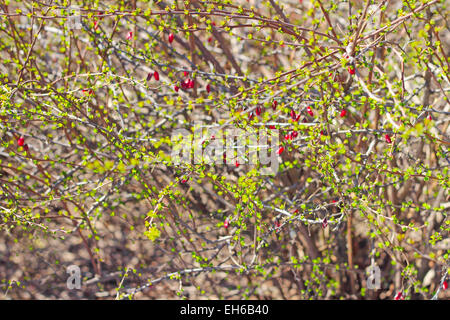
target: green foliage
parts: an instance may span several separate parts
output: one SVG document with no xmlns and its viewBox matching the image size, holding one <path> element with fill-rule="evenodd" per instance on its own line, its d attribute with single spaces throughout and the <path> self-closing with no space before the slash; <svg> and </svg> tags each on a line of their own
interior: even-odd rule
<svg viewBox="0 0 450 320">
<path fill-rule="evenodd" d="M 449 84 L 448 5 L 446 1 L 402 1 L 394 4 L 374 1 L 263 1 L 154 1 L 57 1 L 50 6 L 38 1 L 3 1 L 0 18 L 2 65 L 0 77 L 0 230 L 4 246 L 0 246 L 0 257 L 8 255 L 0 264 L 1 288 L 15 298 L 59 296 L 65 291 L 65 268 L 73 263 L 82 267 L 85 285 L 78 297 L 116 296 L 120 298 L 244 298 L 328 299 L 355 298 L 393 298 L 399 290 L 411 298 L 431 298 L 448 272 L 449 192 L 448 88 Z M 179 144 L 170 138 L 176 129 L 185 129 L 192 134 L 197 120 L 205 126 L 240 129 L 249 137 L 263 128 L 278 132 L 283 150 L 276 175 L 262 174 L 262 166 L 227 158 L 227 163 L 177 163 L 171 153 Z M 382 269 L 381 290 L 368 290 L 365 269 L 374 263 Z M 52 292 L 28 287 L 35 278 L 54 277 Z M 205 132 L 195 148 L 203 148 L 222 137 Z M 73 29 L 70 6 L 79 10 L 81 27 Z M 438 274 L 431 283 L 422 284 L 430 267 Z M 18 259 L 13 273 L 6 265 L 13 255 Z M 96 276 L 100 279 L 111 277 L 118 282 L 88 281 Z M 194 80 L 192 89 L 183 85 L 186 79 Z M 174 34 L 175 40 L 170 44 L 168 34 Z M 248 148 L 242 158 L 249 160 Z"/>
</svg>

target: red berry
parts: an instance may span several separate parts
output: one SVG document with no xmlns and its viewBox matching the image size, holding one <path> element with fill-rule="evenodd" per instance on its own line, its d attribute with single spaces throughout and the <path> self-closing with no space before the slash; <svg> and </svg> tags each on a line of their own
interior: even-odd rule
<svg viewBox="0 0 450 320">
<path fill-rule="evenodd" d="M 404 297 L 402 291 L 400 291 L 396 294 L 395 299 L 396 300 L 404 300 Z"/>
<path fill-rule="evenodd" d="M 94 30 L 97 30 L 99 25 L 99 23 L 96 19 L 96 21 L 94 21 Z"/>
<path fill-rule="evenodd" d="M 276 100 L 274 100 L 272 104 L 272 109 L 275 110 L 276 110 L 277 106 L 277 104 L 278 104 Z"/>
<path fill-rule="evenodd" d="M 298 132 L 297 131 L 293 131 L 291 135 L 292 135 L 293 138 L 296 138 L 298 136 Z"/>
<path fill-rule="evenodd" d="M 236 168 L 240 167 L 238 166 L 240 165 L 238 161 L 236 159 L 235 164 Z"/>
<path fill-rule="evenodd" d="M 431 121 L 432 119 L 431 113 L 430 115 L 428 115 L 427 119 Z"/>
<path fill-rule="evenodd" d="M 328 222 L 326 218 L 324 218 L 322 222 L 322 228 L 326 228 L 328 226 Z"/>
<path fill-rule="evenodd" d="M 187 77 L 189 74 L 189 72 L 185 71 L 184 72 L 184 77 Z"/>
<path fill-rule="evenodd" d="M 274 225 L 276 229 L 277 234 L 281 229 L 280 230 L 281 224 L 278 220 L 275 220 Z"/>
<path fill-rule="evenodd" d="M 261 108 L 259 105 L 255 110 L 256 115 L 259 116 L 261 115 Z"/>
<path fill-rule="evenodd" d="M 29 149 L 28 144 L 25 144 L 23 147 L 25 151 L 28 151 Z"/>
<path fill-rule="evenodd" d="M 296 117 L 296 114 L 294 110 L 293 111 L 292 109 L 290 113 L 291 119 L 295 121 Z"/>
<path fill-rule="evenodd" d="M 206 90 L 209 94 L 211 91 L 211 89 L 210 84 L 207 84 L 206 86 Z"/>
<path fill-rule="evenodd" d="M 308 114 L 311 116 L 315 115 L 314 114 L 311 108 L 311 107 L 308 106 L 307 109 Z"/>
<path fill-rule="evenodd" d="M 284 149 L 284 147 L 282 146 L 280 146 L 277 152 L 278 155 L 282 155 L 280 154 L 283 153 Z"/>
<path fill-rule="evenodd" d="M 249 120 L 252 120 L 253 116 L 253 112 L 250 112 L 249 115 L 248 119 L 249 117 Z"/>
<path fill-rule="evenodd" d="M 442 288 L 445 290 L 449 289 L 448 288 L 448 282 L 446 281 L 444 281 L 442 285 Z"/>
<path fill-rule="evenodd" d="M 185 89 L 189 88 L 190 79 L 186 79 L 182 82 L 181 81 L 181 86 L 184 90 Z"/>
<path fill-rule="evenodd" d="M 352 75 L 356 74 L 355 73 L 355 68 L 353 66 L 349 66 L 351 67 L 348 67 L 348 72 Z"/>
<path fill-rule="evenodd" d="M 190 89 L 194 88 L 195 83 L 194 80 L 190 79 L 189 81 L 188 88 L 192 88 Z"/>
<path fill-rule="evenodd" d="M 229 226 L 229 222 L 228 218 L 227 218 L 224 223 L 224 227 L 226 230 Z"/>
<path fill-rule="evenodd" d="M 151 80 L 151 79 L 153 75 L 153 73 L 150 72 L 150 74 L 149 72 L 146 79 L 147 81 Z"/>
<path fill-rule="evenodd" d="M 126 39 L 129 40 L 131 40 L 133 37 L 133 32 L 131 31 L 129 32 L 128 33 Z"/>
<path fill-rule="evenodd" d="M 181 183 L 184 184 L 188 181 L 189 178 L 185 179 L 183 179 L 182 178 Z"/>
<path fill-rule="evenodd" d="M 208 42 L 212 42 L 213 38 L 211 35 L 208 39 Z"/>
<path fill-rule="evenodd" d="M 155 70 L 153 75 L 156 81 L 159 81 L 159 73 L 156 71 Z"/>
<path fill-rule="evenodd" d="M 387 134 L 386 133 L 385 138 L 386 142 L 390 144 L 391 142 L 392 144 L 392 141 L 389 135 Z"/>
<path fill-rule="evenodd" d="M 170 33 L 168 37 L 169 43 L 172 43 L 174 39 L 174 34 L 172 33 Z"/>
<path fill-rule="evenodd" d="M 176 85 L 175 84 L 174 89 L 177 93 L 179 91 L 179 87 Z"/>
<path fill-rule="evenodd" d="M 345 117 L 345 116 L 347 112 L 345 109 L 343 109 L 340 114 L 340 117 Z"/>
<path fill-rule="evenodd" d="M 273 125 L 271 125 L 270 124 L 269 129 L 275 129 L 277 128 Z"/>
<path fill-rule="evenodd" d="M 298 114 L 296 118 L 295 117 L 295 122 L 298 122 L 300 120 L 301 114 Z"/>
<path fill-rule="evenodd" d="M 20 137 L 17 142 L 19 146 L 23 146 L 24 144 L 24 140 L 25 142 L 24 137 Z"/>
<path fill-rule="evenodd" d="M 290 134 L 286 134 L 285 136 L 285 140 L 290 140 L 291 139 L 291 135 Z"/>
</svg>

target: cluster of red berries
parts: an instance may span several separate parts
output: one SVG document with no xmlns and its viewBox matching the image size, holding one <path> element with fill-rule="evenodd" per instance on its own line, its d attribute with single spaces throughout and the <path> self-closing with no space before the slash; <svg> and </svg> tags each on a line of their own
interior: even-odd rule
<svg viewBox="0 0 450 320">
<path fill-rule="evenodd" d="M 254 113 L 252 112 L 249 113 L 249 120 L 252 120 L 254 116 L 255 113 L 257 115 L 255 116 L 260 116 L 262 114 L 263 110 L 261 107 L 262 106 L 257 106 Z M 272 109 L 275 110 L 276 110 L 278 103 L 276 100 L 273 100 L 272 105 Z M 270 129 L 274 129 L 276 128 L 272 125 L 273 126 L 269 126 Z M 208 88 L 207 89 L 208 91 Z"/>
<path fill-rule="evenodd" d="M 147 79 L 145 80 L 150 81 L 153 76 L 156 81 L 160 81 L 158 80 L 160 79 L 158 71 L 156 71 L 148 73 L 147 78 Z"/>
<path fill-rule="evenodd" d="M 298 122 L 301 116 L 301 114 L 299 114 L 297 115 L 294 110 L 291 110 L 290 115 L 291 119 L 296 122 Z"/>
<path fill-rule="evenodd" d="M 177 92 L 179 91 L 180 87 L 184 90 L 193 89 L 195 85 L 195 80 L 188 78 L 187 78 L 183 81 L 181 81 L 179 85 L 175 84 L 174 87 L 174 91 Z M 205 88 L 206 88 L 206 90 L 209 94 L 211 91 L 211 85 L 208 83 Z M 186 71 L 184 71 L 184 76 L 186 77 L 190 74 Z"/>
<path fill-rule="evenodd" d="M 94 93 L 93 89 L 82 89 L 82 92 L 86 94 L 91 95 Z"/>
<path fill-rule="evenodd" d="M 184 90 L 189 89 L 190 89 L 194 88 L 195 84 L 195 81 L 192 79 L 189 78 L 185 79 L 185 80 L 181 82 L 181 88 L 186 89 Z"/>
<path fill-rule="evenodd" d="M 298 132 L 296 131 L 291 131 L 291 132 L 285 135 L 285 140 L 292 140 L 298 136 Z"/>
<path fill-rule="evenodd" d="M 262 108 L 258 105 L 255 110 L 255 112 L 250 112 L 247 118 L 251 121 L 254 117 L 254 113 L 258 116 L 260 116 L 262 112 Z M 298 136 L 298 132 L 297 131 L 293 131 L 288 133 L 284 136 L 285 140 L 292 140 Z M 290 116 L 292 120 L 298 122 L 301 116 L 301 114 L 296 114 L 295 110 L 292 109 L 290 112 Z M 314 116 L 314 112 L 310 106 L 309 105 L 306 109 L 307 113 L 311 116 Z M 284 152 L 285 148 L 283 146 L 279 146 L 278 150 L 275 152 L 279 155 L 280 155 Z M 278 104 L 277 100 L 273 100 L 272 105 L 272 110 L 276 110 Z M 346 110 L 343 110 L 343 112 L 341 112 L 341 117 L 344 117 L 346 114 Z M 275 125 L 268 125 L 269 129 L 275 129 Z M 306 119 L 304 119 L 303 122 L 306 122 Z M 323 134 L 323 131 L 320 133 Z"/>
<path fill-rule="evenodd" d="M 29 151 L 27 150 L 29 149 L 27 144 L 25 144 L 25 140 L 23 136 L 21 136 L 17 141 L 18 146 L 19 146 L 23 147 L 25 151 Z"/>
<path fill-rule="evenodd" d="M 277 234 L 280 230 L 281 224 L 279 220 L 277 218 L 274 223 L 275 229 L 276 227 L 276 229 Z"/>
</svg>

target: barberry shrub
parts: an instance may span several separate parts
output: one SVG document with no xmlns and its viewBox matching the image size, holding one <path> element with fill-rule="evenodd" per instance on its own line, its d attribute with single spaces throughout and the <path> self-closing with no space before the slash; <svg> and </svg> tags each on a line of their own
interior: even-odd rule
<svg viewBox="0 0 450 320">
<path fill-rule="evenodd" d="M 448 0 L 363 1 L 258 1 L 254 0 L 136 1 L 4 1 L 0 1 L 1 86 L 0 91 L 0 287 L 8 298 L 92 298 L 107 299 L 178 298 L 245 299 L 424 299 L 448 297 L 449 212 L 449 145 L 450 43 Z M 192 134 L 197 121 L 207 128 L 238 128 L 250 136 L 265 128 L 281 137 L 273 148 L 279 162 L 278 171 L 265 175 L 261 165 L 249 164 L 249 148 L 238 158 L 224 155 L 220 162 L 196 161 L 176 162 L 171 153 L 177 146 L 171 134 L 181 128 Z M 82 280 L 80 290 L 70 290 L 66 284 L 68 266 L 79 265 Z M 379 266 L 379 287 L 373 287 L 367 268 Z M 202 148 L 215 140 L 205 133 Z"/>
</svg>

